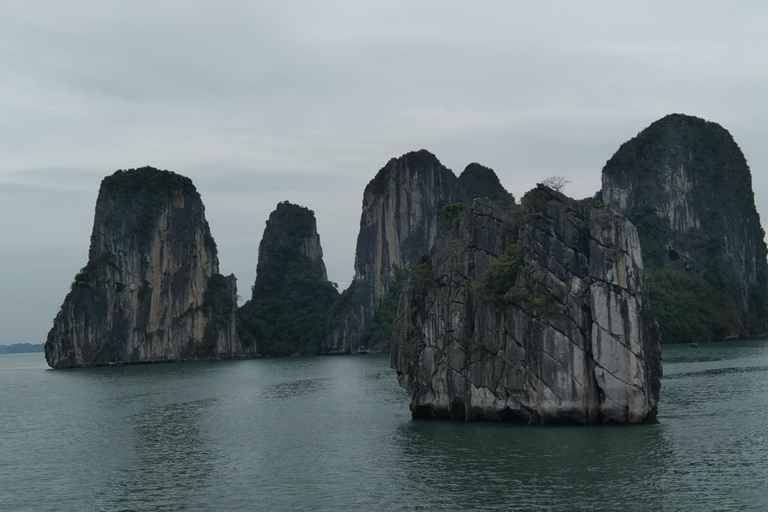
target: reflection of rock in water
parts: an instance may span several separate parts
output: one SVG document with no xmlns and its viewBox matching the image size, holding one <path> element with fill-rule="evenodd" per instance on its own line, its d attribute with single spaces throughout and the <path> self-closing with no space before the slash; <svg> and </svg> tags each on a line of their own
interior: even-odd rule
<svg viewBox="0 0 768 512">
<path fill-rule="evenodd" d="M 303 379 L 305 380 L 291 381 L 270 385 L 265 387 L 262 392 L 265 399 L 270 400 L 280 400 L 318 391 L 328 387 L 327 379 Z"/>
<path fill-rule="evenodd" d="M 136 426 L 132 437 L 134 454 L 132 466 L 123 468 L 116 474 L 114 484 L 120 491 L 114 504 L 120 510 L 142 510 L 142 503 L 151 503 L 153 509 L 172 510 L 187 510 L 189 505 L 199 502 L 195 495 L 205 490 L 216 465 L 206 439 L 208 435 L 200 421 L 215 402 L 213 398 L 152 407 L 138 414 L 131 420 Z"/>
<path fill-rule="evenodd" d="M 662 504 L 654 501 L 665 495 L 664 484 L 674 463 L 671 446 L 660 425 L 643 425 L 629 429 L 619 428 L 576 429 L 565 427 L 527 427 L 488 423 L 410 422 L 400 427 L 393 439 L 399 454 L 402 482 L 395 485 L 404 503 L 412 503 L 420 496 L 429 495 L 429 509 L 440 506 L 452 510 L 536 510 L 559 511 L 588 510 L 618 510 L 610 504 L 636 502 L 637 508 L 618 507 L 624 510 L 662 510 Z"/>
</svg>

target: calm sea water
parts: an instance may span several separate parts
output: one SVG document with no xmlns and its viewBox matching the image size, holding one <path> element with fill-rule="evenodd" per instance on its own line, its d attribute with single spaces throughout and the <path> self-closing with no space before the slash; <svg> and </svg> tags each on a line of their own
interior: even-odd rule
<svg viewBox="0 0 768 512">
<path fill-rule="evenodd" d="M 408 409 L 409 395 L 398 387 L 387 356 L 316 357 L 48 371 L 41 354 L 0 355 L 0 511 L 175 510 L 375 511 L 392 510 L 768 510 L 768 340 L 665 347 L 662 399 L 658 424 L 627 427 L 528 427 L 507 425 L 411 421 Z"/>
</svg>

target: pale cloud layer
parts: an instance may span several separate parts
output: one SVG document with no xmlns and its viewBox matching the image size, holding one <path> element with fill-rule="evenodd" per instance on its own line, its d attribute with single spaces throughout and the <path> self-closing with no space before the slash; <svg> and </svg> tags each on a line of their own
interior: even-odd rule
<svg viewBox="0 0 768 512">
<path fill-rule="evenodd" d="M 719 122 L 731 132 L 750 162 L 759 212 L 768 221 L 768 118 L 765 114 L 768 90 L 768 4 L 761 2 L 682 1 L 678 2 L 360 1 L 333 2 L 43 1 L 4 1 L 0 34 L 0 343 L 42 342 L 75 273 L 85 262 L 100 178 L 118 169 L 150 165 L 183 173 L 194 180 L 204 200 L 224 272 L 238 275 L 241 295 L 249 296 L 263 224 L 276 203 L 286 199 L 315 209 L 330 277 L 344 288 L 351 279 L 363 187 L 389 158 L 426 147 L 458 174 L 472 160 L 492 167 L 517 198 L 546 176 L 561 173 L 573 182 L 566 191 L 577 198 L 593 194 L 600 186 L 600 169 L 620 144 L 666 113 L 681 112 Z"/>
</svg>

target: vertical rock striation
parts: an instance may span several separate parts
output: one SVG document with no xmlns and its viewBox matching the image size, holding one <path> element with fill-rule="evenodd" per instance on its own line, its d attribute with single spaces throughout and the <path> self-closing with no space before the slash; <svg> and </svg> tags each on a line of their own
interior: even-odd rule
<svg viewBox="0 0 768 512">
<path fill-rule="evenodd" d="M 234 276 L 225 277 L 220 274 L 216 247 L 204 215 L 204 206 L 191 180 L 171 172 L 147 168 L 118 171 L 102 181 L 96 207 L 88 263 L 76 277 L 48 336 L 45 346 L 46 360 L 51 367 L 56 368 L 249 356 L 251 352 L 239 343 L 236 328 L 236 284 Z"/>
<path fill-rule="evenodd" d="M 355 260 L 355 276 L 331 320 L 331 330 L 323 342 L 322 351 L 329 354 L 354 352 L 360 347 L 362 333 L 372 326 L 375 312 L 382 300 L 389 297 L 398 269 L 403 269 L 421 257 L 433 244 L 441 227 L 441 209 L 443 205 L 459 200 L 461 196 L 457 179 L 451 171 L 442 165 L 434 155 L 423 149 L 389 161 L 377 174 L 365 189 Z M 375 350 L 387 350 L 387 345 L 368 348 Z"/>
<path fill-rule="evenodd" d="M 460 420 L 517 420 L 533 423 L 573 422 L 582 424 L 613 423 L 636 423 L 653 419 L 656 414 L 661 372 L 658 328 L 649 311 L 638 236 L 634 226 L 624 217 L 603 209 L 591 208 L 541 186 L 524 197 L 522 217 L 515 219 L 487 200 L 475 200 L 425 258 L 413 267 L 413 274 L 402 293 L 391 347 L 391 360 L 401 385 L 412 392 L 411 410 L 414 417 L 442 417 Z"/>
<path fill-rule="evenodd" d="M 688 341 L 762 335 L 768 333 L 768 265 L 763 230 L 755 207 L 750 170 L 740 149 L 727 130 L 717 124 L 686 115 L 673 114 L 655 122 L 621 147 L 606 164 L 603 170 L 602 200 L 628 216 L 638 227 L 651 289 L 651 305 L 660 325 L 665 341 Z"/>
<path fill-rule="evenodd" d="M 268 219 L 259 248 L 256 279 L 252 291 L 252 297 L 239 311 L 239 332 L 243 343 L 256 349 L 260 355 L 317 354 L 325 332 L 330 308 L 339 295 L 336 288 L 328 281 L 314 211 L 286 201 L 278 204 Z"/>
</svg>

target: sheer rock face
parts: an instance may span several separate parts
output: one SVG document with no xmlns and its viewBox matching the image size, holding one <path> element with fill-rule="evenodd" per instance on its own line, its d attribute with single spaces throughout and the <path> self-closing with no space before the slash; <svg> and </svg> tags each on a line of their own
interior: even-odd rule
<svg viewBox="0 0 768 512">
<path fill-rule="evenodd" d="M 613 423 L 638 423 L 656 416 L 661 370 L 658 328 L 649 311 L 637 231 L 625 217 L 601 209 L 592 209 L 541 186 L 524 198 L 522 220 L 515 220 L 487 200 L 475 200 L 425 258 L 401 295 L 391 350 L 391 361 L 401 385 L 412 392 L 411 410 L 414 417 L 443 417 L 458 420 L 518 420 L 534 423 L 573 422 L 582 424 Z M 511 288 L 502 296 L 489 296 L 482 286 L 485 271 L 510 247 L 522 258 Z"/>
<path fill-rule="evenodd" d="M 372 324 L 375 311 L 381 300 L 387 297 L 395 277 L 394 267 L 403 268 L 419 258 L 431 248 L 440 229 L 442 206 L 460 199 L 458 181 L 454 174 L 440 163 L 435 156 L 422 149 L 391 160 L 365 188 L 360 228 L 357 243 L 353 291 L 348 297 L 338 324 L 332 328 L 322 344 L 322 353 L 346 353 L 359 349 L 362 332 Z M 389 347 L 367 347 L 374 351 L 385 351 Z"/>
<path fill-rule="evenodd" d="M 739 317 L 713 337 L 727 338 L 768 333 L 768 267 L 764 234 L 754 202 L 750 170 L 740 149 L 727 130 L 717 124 L 686 115 L 672 114 L 654 123 L 622 146 L 603 168 L 602 199 L 632 219 L 640 227 L 641 218 L 651 212 L 666 222 L 666 233 L 647 235 L 662 244 L 663 254 L 652 256 L 644 246 L 649 275 L 658 267 L 683 266 L 690 272 L 722 276 L 725 280 L 714 287 L 728 289 L 739 311 Z"/>
<path fill-rule="evenodd" d="M 322 279 L 327 281 L 327 272 L 323 259 L 323 253 L 314 212 L 307 208 L 284 201 L 278 204 L 276 209 L 271 213 L 266 225 L 262 239 L 259 245 L 259 256 L 257 266 L 257 277 L 254 290 L 263 285 L 259 281 L 260 277 L 268 274 L 270 268 L 280 268 L 285 252 L 297 253 L 303 257 L 308 258 L 312 267 L 321 273 Z"/>
<path fill-rule="evenodd" d="M 189 179 L 173 173 L 146 167 L 141 169 L 119 171 L 103 180 L 97 202 L 88 263 L 76 277 L 48 336 L 45 348 L 47 363 L 55 368 L 235 357 L 251 355 L 240 345 L 235 324 L 236 304 L 236 284 L 234 276 L 220 276 L 216 247 L 204 215 L 204 208 L 199 195 Z"/>
</svg>

